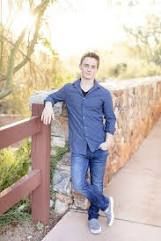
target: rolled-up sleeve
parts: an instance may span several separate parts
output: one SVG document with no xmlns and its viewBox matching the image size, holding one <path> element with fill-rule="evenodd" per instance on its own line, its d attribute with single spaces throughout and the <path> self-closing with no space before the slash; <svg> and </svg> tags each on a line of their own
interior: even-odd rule
<svg viewBox="0 0 161 241">
<path fill-rule="evenodd" d="M 113 110 L 113 106 L 112 97 L 109 91 L 107 91 L 105 95 L 103 106 L 103 110 L 105 121 L 105 132 L 107 132 L 111 134 L 114 134 L 115 130 L 116 117 Z"/>
</svg>

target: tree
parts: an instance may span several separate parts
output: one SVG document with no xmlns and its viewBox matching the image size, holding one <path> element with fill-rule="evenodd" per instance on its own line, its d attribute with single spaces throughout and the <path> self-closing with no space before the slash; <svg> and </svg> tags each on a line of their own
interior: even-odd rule
<svg viewBox="0 0 161 241">
<path fill-rule="evenodd" d="M 158 66 L 160 66 L 161 62 L 161 41 L 160 43 L 161 35 L 161 20 L 160 16 L 155 15 L 151 15 L 147 17 L 146 22 L 144 26 L 140 26 L 136 28 L 131 28 L 125 27 L 125 31 L 132 37 L 139 51 L 138 51 L 142 56 L 144 58 L 149 62 L 153 63 Z"/>
<path fill-rule="evenodd" d="M 0 6 L 1 8 L 1 12 L 0 35 L 0 99 L 4 98 L 13 92 L 13 81 L 14 75 L 18 73 L 31 59 L 31 57 L 34 51 L 35 46 L 38 40 L 42 22 L 43 21 L 43 17 L 47 8 L 51 1 L 52 0 L 27 0 L 29 1 L 21 0 L 17 1 L 9 0 L 8 3 L 8 7 L 10 14 L 10 22 L 12 22 L 13 18 L 16 18 L 16 12 L 27 7 L 35 18 L 35 24 L 32 30 L 24 27 L 18 36 L 19 37 L 15 37 L 15 34 L 10 30 L 11 23 L 5 24 L 3 22 L 3 0 L 1 0 Z"/>
</svg>

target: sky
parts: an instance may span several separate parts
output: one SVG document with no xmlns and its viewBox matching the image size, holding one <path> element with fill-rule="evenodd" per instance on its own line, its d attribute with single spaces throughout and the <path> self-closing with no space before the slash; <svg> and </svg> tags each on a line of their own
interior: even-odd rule
<svg viewBox="0 0 161 241">
<path fill-rule="evenodd" d="M 133 26 L 137 26 L 144 23 L 145 17 L 149 12 L 151 14 L 158 11 L 158 6 L 161 6 L 161 1 L 158 1 L 157 8 L 150 4 L 151 0 L 141 1 L 140 5 L 136 7 L 128 7 L 126 3 L 127 1 L 120 7 L 112 6 L 108 5 L 108 0 L 70 0 L 66 1 L 62 0 L 57 0 L 54 6 L 48 13 L 50 21 L 49 22 L 50 34 L 53 46 L 58 52 L 58 53 L 64 57 L 84 52 L 88 50 L 107 49 L 111 48 L 112 44 L 125 40 L 126 38 L 125 32 L 123 30 L 123 25 Z"/>
<path fill-rule="evenodd" d="M 82 0 L 56 0 L 51 8 L 49 8 L 46 14 L 46 19 L 48 23 L 48 27 L 44 28 L 44 32 L 48 35 L 53 48 L 64 58 L 69 57 L 73 55 L 77 55 L 90 50 L 109 50 L 115 42 L 116 43 L 126 40 L 126 35 L 123 29 L 124 25 L 132 27 L 144 24 L 146 14 L 161 14 L 161 0 L 155 0 L 156 5 L 151 4 L 154 0 Z M 30 28 L 33 24 L 34 19 L 29 12 L 27 8 L 26 8 L 18 13 L 10 20 L 14 20 L 11 23 L 14 34 L 18 36 L 26 24 Z M 8 21 L 7 1 L 3 0 L 3 16 L 3 21 Z M 128 7 L 127 2 L 140 2 L 140 5 Z M 123 5 L 116 5 L 115 2 L 121 2 Z M 111 5 L 108 3 L 114 3 Z"/>
</svg>

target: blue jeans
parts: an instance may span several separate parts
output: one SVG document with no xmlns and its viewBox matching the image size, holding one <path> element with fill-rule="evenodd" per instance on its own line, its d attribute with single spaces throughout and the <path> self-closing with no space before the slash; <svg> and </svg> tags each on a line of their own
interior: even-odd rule
<svg viewBox="0 0 161 241">
<path fill-rule="evenodd" d="M 108 206 L 109 202 L 109 198 L 104 196 L 103 193 L 103 181 L 106 163 L 108 152 L 103 150 L 99 149 L 94 152 L 90 152 L 89 146 L 87 149 L 87 154 L 85 155 L 81 154 L 71 153 L 71 170 L 72 184 L 75 191 L 81 194 L 87 198 L 90 202 L 90 206 L 88 210 L 88 219 L 96 218 L 97 219 L 99 215 L 99 210 L 100 210 L 104 211 Z M 87 174 L 89 168 L 90 174 L 90 182 L 87 181 Z"/>
</svg>

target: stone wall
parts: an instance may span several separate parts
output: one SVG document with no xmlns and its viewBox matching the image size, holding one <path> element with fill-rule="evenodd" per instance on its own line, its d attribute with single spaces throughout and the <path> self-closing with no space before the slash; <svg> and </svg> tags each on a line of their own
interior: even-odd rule
<svg viewBox="0 0 161 241">
<path fill-rule="evenodd" d="M 161 77 L 152 77 L 128 80 L 124 81 L 108 81 L 100 84 L 111 91 L 113 99 L 114 110 L 117 118 L 115 138 L 115 145 L 108 158 L 107 167 L 105 178 L 105 185 L 109 182 L 113 174 L 117 172 L 122 167 L 123 167 L 137 149 L 152 127 L 161 114 Z M 59 162 L 54 173 L 53 182 L 53 186 L 55 203 L 55 207 L 58 212 L 61 213 L 65 212 L 69 207 L 78 208 L 87 208 L 88 202 L 79 195 L 73 192 L 72 193 L 70 178 L 70 154 L 68 151 Z M 65 105 L 58 102 L 54 107 L 54 109 L 56 116 L 56 120 L 52 123 L 51 142 L 52 149 L 51 150 L 51 156 L 54 155 L 54 150 L 56 146 L 64 147 L 67 142 L 68 133 L 67 116 Z M 30 103 L 42 103 L 44 98 L 51 92 L 39 92 L 34 94 L 31 97 Z"/>
</svg>

